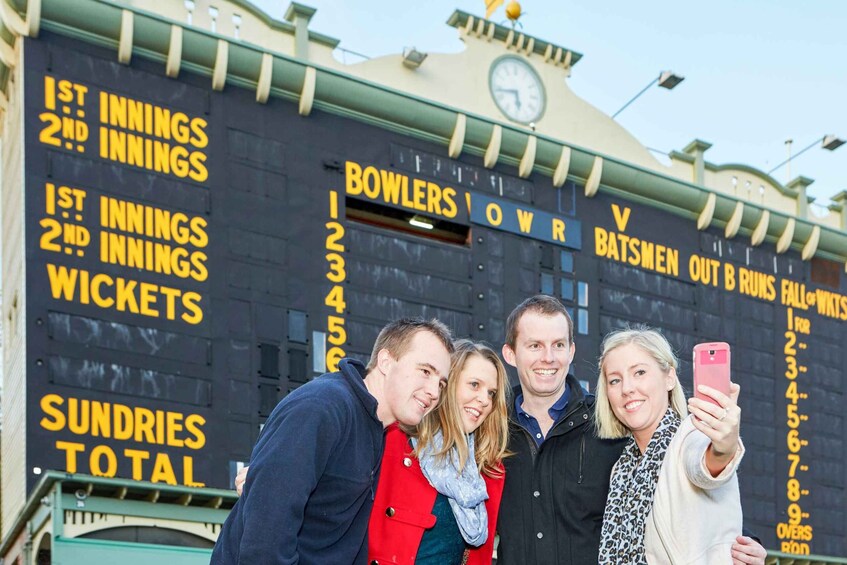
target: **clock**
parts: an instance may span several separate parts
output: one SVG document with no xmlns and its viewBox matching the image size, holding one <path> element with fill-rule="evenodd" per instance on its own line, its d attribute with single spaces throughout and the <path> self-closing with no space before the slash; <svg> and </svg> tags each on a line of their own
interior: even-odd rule
<svg viewBox="0 0 847 565">
<path fill-rule="evenodd" d="M 522 59 L 514 56 L 505 56 L 499 58 L 492 64 L 489 75 L 489 88 L 492 96 L 499 110 L 510 120 L 525 124 L 537 121 L 543 114 L 545 107 L 545 95 L 543 83 L 534 69 Z"/>
</svg>

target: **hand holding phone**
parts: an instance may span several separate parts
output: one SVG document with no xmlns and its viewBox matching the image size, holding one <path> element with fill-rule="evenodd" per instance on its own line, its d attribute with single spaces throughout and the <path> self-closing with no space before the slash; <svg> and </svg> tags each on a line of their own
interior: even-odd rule
<svg viewBox="0 0 847 565">
<path fill-rule="evenodd" d="M 705 385 L 717 390 L 729 396 L 730 392 L 730 348 L 728 343 L 722 342 L 696 344 L 693 351 L 693 380 L 695 397 L 719 406 L 718 402 L 698 390 L 699 385 Z"/>
<path fill-rule="evenodd" d="M 737 452 L 739 443 L 740 409 L 737 404 L 740 387 L 730 382 L 730 346 L 725 342 L 700 343 L 694 347 L 694 378 L 695 398 L 689 399 L 688 406 L 694 426 L 712 441 L 705 453 L 705 465 L 713 477 L 717 477 L 726 467 Z M 699 391 L 700 386 L 710 387 L 720 399 L 719 401 Z"/>
</svg>

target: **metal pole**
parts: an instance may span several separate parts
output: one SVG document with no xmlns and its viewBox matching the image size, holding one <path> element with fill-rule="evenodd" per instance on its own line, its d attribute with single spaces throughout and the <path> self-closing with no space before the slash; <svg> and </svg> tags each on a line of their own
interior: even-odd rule
<svg viewBox="0 0 847 565">
<path fill-rule="evenodd" d="M 809 145 L 797 153 L 792 157 L 790 154 L 790 145 L 789 148 L 789 158 L 783 161 L 777 165 L 767 172 L 769 175 L 784 165 L 790 162 L 792 158 L 798 157 L 813 147 L 818 143 L 823 141 L 824 137 L 820 137 L 822 138 L 817 139 Z"/>
<path fill-rule="evenodd" d="M 793 142 L 793 139 L 789 139 L 785 142 L 787 149 L 787 160 L 788 158 L 787 167 L 787 177 L 786 182 L 789 182 L 791 179 L 791 168 L 790 170 L 792 156 L 791 151 L 792 146 Z"/>
<path fill-rule="evenodd" d="M 617 116 L 632 103 L 651 87 L 658 82 L 660 77 L 658 77 L 653 80 L 646 86 L 637 94 L 627 102 L 618 110 L 611 116 L 613 120 Z"/>
</svg>

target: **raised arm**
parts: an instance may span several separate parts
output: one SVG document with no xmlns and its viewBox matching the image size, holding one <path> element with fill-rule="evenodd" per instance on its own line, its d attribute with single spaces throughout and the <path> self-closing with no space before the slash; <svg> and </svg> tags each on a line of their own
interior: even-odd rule
<svg viewBox="0 0 847 565">
<path fill-rule="evenodd" d="M 738 384 L 732 383 L 729 396 L 709 387 L 701 385 L 698 391 L 709 396 L 719 403 L 720 407 L 713 404 L 697 398 L 690 398 L 688 402 L 689 411 L 695 416 L 693 422 L 694 426 L 708 437 L 711 442 L 705 453 L 705 463 L 706 467 L 713 477 L 717 477 L 735 457 L 740 447 L 739 440 L 740 417 L 741 411 L 737 404 L 740 388 Z"/>
</svg>

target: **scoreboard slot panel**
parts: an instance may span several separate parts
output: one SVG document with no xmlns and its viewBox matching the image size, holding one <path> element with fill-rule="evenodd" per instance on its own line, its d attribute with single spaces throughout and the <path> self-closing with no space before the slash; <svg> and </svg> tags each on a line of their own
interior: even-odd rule
<svg viewBox="0 0 847 565">
<path fill-rule="evenodd" d="M 230 159 L 227 164 L 226 171 L 227 179 L 226 186 L 239 192 L 244 192 L 274 200 L 289 202 L 288 185 L 288 179 L 286 175 L 260 169 L 251 164 L 244 164 Z"/>
<path fill-rule="evenodd" d="M 354 291 L 347 292 L 347 308 L 348 316 L 352 317 L 368 319 L 376 322 L 396 319 L 401 317 L 416 316 L 439 319 L 450 327 L 455 335 L 462 336 L 470 335 L 472 331 L 472 321 L 469 313 L 452 309 L 431 306 L 425 303 L 388 296 L 376 292 Z"/>
<path fill-rule="evenodd" d="M 69 357 L 50 356 L 47 361 L 51 383 L 75 389 L 102 392 L 123 396 L 147 399 L 163 400 L 179 404 L 205 407 L 211 405 L 211 384 L 205 379 L 153 370 L 114 363 Z"/>
<path fill-rule="evenodd" d="M 143 356 L 154 356 L 163 359 L 201 365 L 208 364 L 208 351 L 211 345 L 209 340 L 198 337 L 146 327 L 125 324 L 104 320 L 58 312 L 49 312 L 48 317 L 48 336 L 57 343 L 64 343 L 74 346 L 83 346 L 88 350 L 104 349 L 122 353 Z"/>
<path fill-rule="evenodd" d="M 409 266 L 421 265 L 423 258 L 427 258 L 427 271 L 432 274 L 446 276 L 457 280 L 466 279 L 470 273 L 470 266 L 468 265 L 466 251 L 455 247 L 410 237 L 402 238 L 385 230 L 363 226 L 359 224 L 348 224 L 345 237 L 348 253 L 370 259 L 378 259 L 392 265 Z"/>
<path fill-rule="evenodd" d="M 348 317 L 346 321 L 347 333 L 347 340 L 344 345 L 348 348 L 348 354 L 355 351 L 369 356 L 376 338 L 384 323 L 376 321 L 370 321 L 353 317 Z"/>
<path fill-rule="evenodd" d="M 602 262 L 600 272 L 600 279 L 603 283 L 625 289 L 629 291 L 645 293 L 669 299 L 686 304 L 692 305 L 695 303 L 697 286 L 692 284 L 659 275 L 653 274 L 617 263 Z"/>
<path fill-rule="evenodd" d="M 837 262 L 817 257 L 812 257 L 810 264 L 810 279 L 812 283 L 821 285 L 837 291 L 839 284 L 841 275 L 842 265 Z"/>
<path fill-rule="evenodd" d="M 603 336 L 612 331 L 629 327 L 639 324 L 645 324 L 651 327 L 659 327 L 674 349 L 674 351 L 681 352 L 679 357 L 681 363 L 684 367 L 691 364 L 684 352 L 690 351 L 699 340 L 697 336 L 665 327 L 661 327 L 647 318 L 642 316 L 634 316 L 620 317 L 608 314 L 601 313 L 600 318 L 600 331 Z M 691 382 L 691 375 L 690 371 L 683 371 L 680 376 L 684 386 L 686 385 L 685 381 Z M 690 390 L 690 386 L 686 386 L 686 390 Z M 593 360 L 588 355 L 587 360 Z"/>
<path fill-rule="evenodd" d="M 264 300 L 254 298 L 252 301 L 254 315 L 252 322 L 253 333 L 254 337 L 264 343 L 272 342 L 277 343 L 283 340 L 286 333 L 285 331 L 287 314 L 286 309 L 284 305 L 273 305 Z"/>
<path fill-rule="evenodd" d="M 707 231 L 700 235 L 700 247 L 702 252 L 713 257 L 733 262 L 739 265 L 756 270 L 768 272 L 773 274 L 788 275 L 794 280 L 807 281 L 807 269 L 803 261 L 789 255 L 777 255 L 761 247 L 754 247 L 746 244 L 741 240 L 727 240 L 721 235 Z"/>
<path fill-rule="evenodd" d="M 252 401 L 252 384 L 235 379 L 229 379 L 229 385 L 226 396 L 227 400 L 227 409 L 230 416 L 238 416 L 245 417 L 250 416 L 255 413 Z"/>
<path fill-rule="evenodd" d="M 222 319 L 226 321 L 228 335 L 234 337 L 239 337 L 247 339 L 252 339 L 253 335 L 252 326 L 252 303 L 247 300 L 241 300 L 232 298 L 222 303 L 217 303 L 213 305 L 216 309 L 225 308 L 226 313 Z"/>
<path fill-rule="evenodd" d="M 810 368 L 818 364 L 830 367 L 836 368 L 843 365 L 843 352 L 844 344 L 832 343 L 828 343 L 822 340 L 818 340 L 817 336 L 815 342 L 807 344 L 810 353 L 808 363 Z"/>
<path fill-rule="evenodd" d="M 772 379 L 775 372 L 775 357 L 772 350 L 768 351 L 761 351 L 751 350 L 749 351 L 744 351 L 743 355 L 734 355 L 732 358 L 733 369 L 739 369 L 766 377 L 770 377 Z"/>
<path fill-rule="evenodd" d="M 691 332 L 695 331 L 696 309 L 683 307 L 668 301 L 618 289 L 602 287 L 600 293 L 601 311 L 609 312 L 624 318 L 634 320 L 642 320 L 647 323 L 664 328 L 672 327 L 684 331 Z"/>
<path fill-rule="evenodd" d="M 278 267 L 267 266 L 240 261 L 229 260 L 226 262 L 227 284 L 233 289 L 253 292 L 258 295 L 270 295 L 278 297 L 287 297 L 288 278 L 285 272 Z"/>
<path fill-rule="evenodd" d="M 729 313 L 739 320 L 748 320 L 772 327 L 775 319 L 775 305 L 770 303 L 748 298 L 726 294 L 724 297 L 724 306 L 725 312 Z"/>
<path fill-rule="evenodd" d="M 767 350 L 772 349 L 775 337 L 775 333 L 771 326 L 767 326 L 763 324 L 748 323 L 738 320 L 738 327 L 737 344 L 744 348 Z"/>
<path fill-rule="evenodd" d="M 843 387 L 844 375 L 841 370 L 832 366 L 827 366 L 820 363 L 809 363 L 809 371 L 811 375 L 810 380 L 815 388 L 841 394 Z"/>
<path fill-rule="evenodd" d="M 176 209 L 195 214 L 207 214 L 210 209 L 210 194 L 204 187 L 189 185 L 175 181 L 167 176 L 128 168 L 119 164 L 105 164 L 98 162 L 94 156 L 83 155 L 79 156 L 51 149 L 46 152 L 44 159 L 45 168 L 28 178 L 38 178 L 46 174 L 42 180 L 58 184 L 70 183 L 74 186 L 108 192 L 110 196 L 129 199 L 170 209 Z"/>
<path fill-rule="evenodd" d="M 383 293 L 411 300 L 419 300 L 431 305 L 439 305 L 452 308 L 468 308 L 471 302 L 470 287 L 467 282 L 462 283 L 431 275 L 425 272 L 417 272 L 395 266 L 374 263 L 357 259 L 353 254 L 349 254 L 350 259 L 347 264 L 348 281 L 368 280 L 369 284 L 377 288 Z M 352 293 L 355 289 L 355 285 L 351 284 L 349 288 Z"/>
<path fill-rule="evenodd" d="M 230 227 L 227 232 L 228 250 L 235 255 L 265 263 L 280 265 L 285 265 L 288 259 L 288 243 L 286 239 L 235 227 Z"/>
<path fill-rule="evenodd" d="M 533 183 L 514 176 L 492 171 L 481 167 L 464 163 L 435 154 L 395 143 L 391 143 L 391 164 L 399 169 L 419 175 L 427 176 L 454 186 L 462 186 L 473 190 L 496 195 L 526 203 L 533 202 Z"/>
<path fill-rule="evenodd" d="M 250 342 L 230 338 L 219 346 L 225 350 L 221 356 L 226 359 L 226 371 L 232 376 L 246 380 L 252 375 L 251 368 L 252 364 L 251 353 L 251 346 Z"/>
<path fill-rule="evenodd" d="M 776 394 L 776 384 L 774 383 L 773 374 L 760 369 L 759 373 L 757 373 L 740 368 L 740 364 L 733 357 L 733 365 L 732 370 L 733 380 L 744 384 L 743 395 L 739 400 L 745 412 L 745 420 L 746 418 L 746 412 L 745 403 L 747 398 L 759 398 L 773 401 Z"/>
<path fill-rule="evenodd" d="M 216 196 L 213 200 L 213 208 L 224 210 L 227 217 L 227 221 L 234 229 L 241 228 L 254 233 L 279 238 L 290 238 L 292 234 L 291 225 L 287 222 L 280 222 L 279 219 L 289 213 L 287 202 L 251 193 L 239 193 L 229 190 L 225 194 Z M 255 213 L 258 208 L 266 212 L 256 217 Z"/>
<path fill-rule="evenodd" d="M 227 128 L 226 143 L 228 157 L 249 163 L 251 168 L 281 173 L 286 170 L 287 158 L 286 145 L 280 141 L 230 127 Z"/>
</svg>

